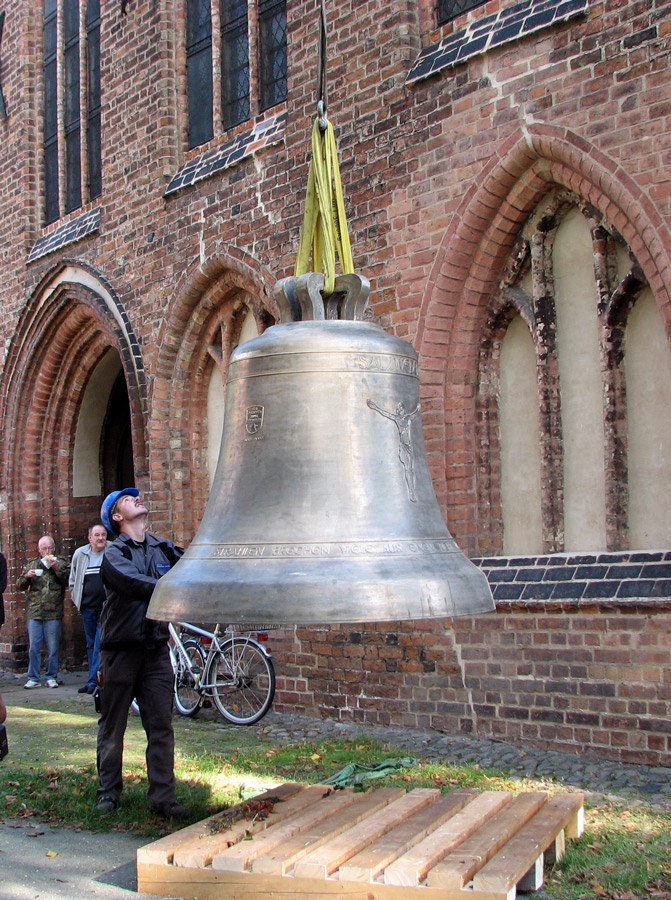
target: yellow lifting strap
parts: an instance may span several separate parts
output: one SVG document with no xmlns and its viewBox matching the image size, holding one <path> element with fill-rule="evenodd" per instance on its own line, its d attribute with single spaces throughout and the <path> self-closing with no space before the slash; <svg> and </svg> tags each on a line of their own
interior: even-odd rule
<svg viewBox="0 0 671 900">
<path fill-rule="evenodd" d="M 343 274 L 353 273 L 354 269 L 337 154 L 337 149 L 333 127 L 325 117 L 317 117 L 312 132 L 312 156 L 309 172 L 305 210 L 294 275 L 299 276 L 311 271 L 323 272 L 325 276 L 324 295 L 328 296 L 334 292 L 336 259 L 336 251 Z M 309 268 L 312 250 L 312 269 Z"/>
</svg>

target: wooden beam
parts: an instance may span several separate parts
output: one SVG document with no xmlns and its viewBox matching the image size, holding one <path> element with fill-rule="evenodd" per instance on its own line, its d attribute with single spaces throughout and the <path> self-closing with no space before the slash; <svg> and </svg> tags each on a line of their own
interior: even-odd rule
<svg viewBox="0 0 671 900">
<path fill-rule="evenodd" d="M 443 795 L 428 807 L 420 811 L 385 835 L 372 846 L 361 851 L 341 867 L 339 874 L 341 880 L 372 882 L 385 868 L 466 806 L 478 794 L 475 789 L 454 791 Z"/>
<path fill-rule="evenodd" d="M 278 853 L 286 846 L 288 841 L 295 836 L 311 830 L 327 819 L 355 802 L 358 796 L 351 790 L 339 792 L 332 792 L 326 797 L 323 793 L 325 787 L 321 785 L 322 797 L 318 803 L 314 803 L 279 822 L 252 841 L 242 841 L 234 846 L 224 848 L 212 858 L 212 867 L 217 870 L 244 871 L 255 859 L 271 854 L 279 847 Z"/>
<path fill-rule="evenodd" d="M 173 862 L 174 852 L 191 841 L 203 838 L 211 834 L 222 813 L 219 813 L 206 819 L 160 839 L 147 846 L 137 849 L 137 863 L 161 863 L 168 864 Z M 254 801 L 262 801 L 275 796 L 283 800 L 304 790 L 306 785 L 295 783 L 286 783 L 255 796 Z M 244 801 L 226 810 L 227 814 L 233 817 L 244 809 Z"/>
<path fill-rule="evenodd" d="M 485 864 L 473 877 L 473 886 L 480 890 L 493 890 L 505 893 L 518 883 L 544 853 L 549 848 L 554 846 L 557 836 L 564 833 L 564 829 L 576 818 L 583 805 L 583 794 L 563 794 L 550 799 L 507 843 L 504 847 Z"/>
<path fill-rule="evenodd" d="M 402 886 L 419 885 L 426 877 L 428 872 L 450 852 L 478 829 L 496 812 L 511 802 L 513 795 L 506 792 L 483 792 L 475 797 L 464 809 L 452 817 L 385 869 L 384 874 L 384 883 Z"/>
<path fill-rule="evenodd" d="M 547 801 L 548 795 L 543 792 L 532 792 L 518 795 L 504 808 L 495 815 L 481 828 L 461 843 L 457 849 L 449 854 L 428 873 L 427 884 L 431 887 L 454 888 L 463 888 L 474 875 Z"/>
<path fill-rule="evenodd" d="M 355 795 L 355 800 L 344 808 L 309 828 L 302 830 L 274 850 L 259 857 L 252 862 L 252 871 L 259 874 L 270 875 L 283 875 L 302 858 L 374 812 L 384 807 L 405 793 L 404 788 L 384 788 L 364 794 Z"/>
<path fill-rule="evenodd" d="M 433 789 L 417 789 L 409 793 L 405 793 L 396 800 L 330 841 L 326 847 L 322 847 L 305 856 L 295 867 L 294 877 L 325 879 L 350 858 L 396 826 L 405 821 L 415 813 L 440 796 L 440 791 Z"/>
</svg>

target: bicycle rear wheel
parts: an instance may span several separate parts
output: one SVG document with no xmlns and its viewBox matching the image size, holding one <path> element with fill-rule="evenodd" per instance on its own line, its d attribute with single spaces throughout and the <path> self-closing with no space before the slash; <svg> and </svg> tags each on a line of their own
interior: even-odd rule
<svg viewBox="0 0 671 900">
<path fill-rule="evenodd" d="M 194 685 L 194 677 L 187 667 L 179 651 L 171 646 L 171 651 L 175 673 L 175 686 L 174 697 L 176 710 L 183 716 L 193 717 L 198 713 L 203 701 L 203 697 Z M 197 640 L 188 640 L 182 643 L 192 666 L 199 672 L 203 671 L 205 660 L 205 653 Z"/>
<path fill-rule="evenodd" d="M 233 637 L 222 644 L 221 651 L 214 656 L 209 671 L 208 684 L 212 684 L 212 694 L 217 709 L 226 720 L 237 725 L 250 725 L 259 721 L 268 711 L 273 701 L 275 690 L 275 674 L 272 662 L 261 647 L 255 640 L 244 637 Z"/>
</svg>

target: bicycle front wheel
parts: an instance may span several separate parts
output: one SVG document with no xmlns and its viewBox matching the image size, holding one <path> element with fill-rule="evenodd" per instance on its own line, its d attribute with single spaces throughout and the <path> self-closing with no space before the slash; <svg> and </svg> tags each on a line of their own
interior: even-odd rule
<svg viewBox="0 0 671 900">
<path fill-rule="evenodd" d="M 213 698 L 218 711 L 227 721 L 237 725 L 250 725 L 259 721 L 268 711 L 273 701 L 275 690 L 275 674 L 272 662 L 257 642 L 246 637 L 234 637 L 224 642 L 221 647 L 221 651 L 214 656 L 210 668 L 208 682 L 211 686 Z"/>
<path fill-rule="evenodd" d="M 203 701 L 203 697 L 194 685 L 194 677 L 187 667 L 178 649 L 170 648 L 173 655 L 173 666 L 175 670 L 175 689 L 174 694 L 176 710 L 183 716 L 193 717 L 198 713 Z M 194 640 L 187 640 L 183 645 L 191 664 L 192 669 L 202 673 L 205 661 L 205 654 L 200 644 Z"/>
</svg>

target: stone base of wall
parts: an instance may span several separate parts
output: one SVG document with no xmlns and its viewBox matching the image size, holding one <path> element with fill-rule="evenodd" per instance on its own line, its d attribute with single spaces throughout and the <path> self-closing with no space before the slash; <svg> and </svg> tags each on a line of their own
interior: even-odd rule
<svg viewBox="0 0 671 900">
<path fill-rule="evenodd" d="M 632 563 L 630 554 L 597 554 L 569 564 L 567 556 L 520 560 L 497 558 L 493 568 L 515 570 L 515 578 L 501 583 L 514 584 L 523 568 L 526 599 L 497 599 L 497 612 L 476 617 L 351 626 L 299 627 L 272 633 L 278 676 L 276 709 L 345 720 L 476 735 L 609 758 L 629 763 L 671 766 L 671 598 L 651 595 L 655 586 L 640 585 L 646 596 L 635 597 L 632 581 L 666 581 L 664 570 L 653 572 L 649 567 L 669 565 L 652 554 L 636 554 L 644 559 Z M 580 567 L 580 595 L 535 600 L 529 586 L 574 581 Z M 601 588 L 586 589 L 586 585 L 610 582 L 609 596 L 594 596 Z M 589 578 L 588 567 L 608 567 L 604 576 Z M 479 562 L 490 575 L 489 560 Z M 616 596 L 626 581 L 626 596 Z M 622 567 L 619 580 L 612 567 Z"/>
</svg>

